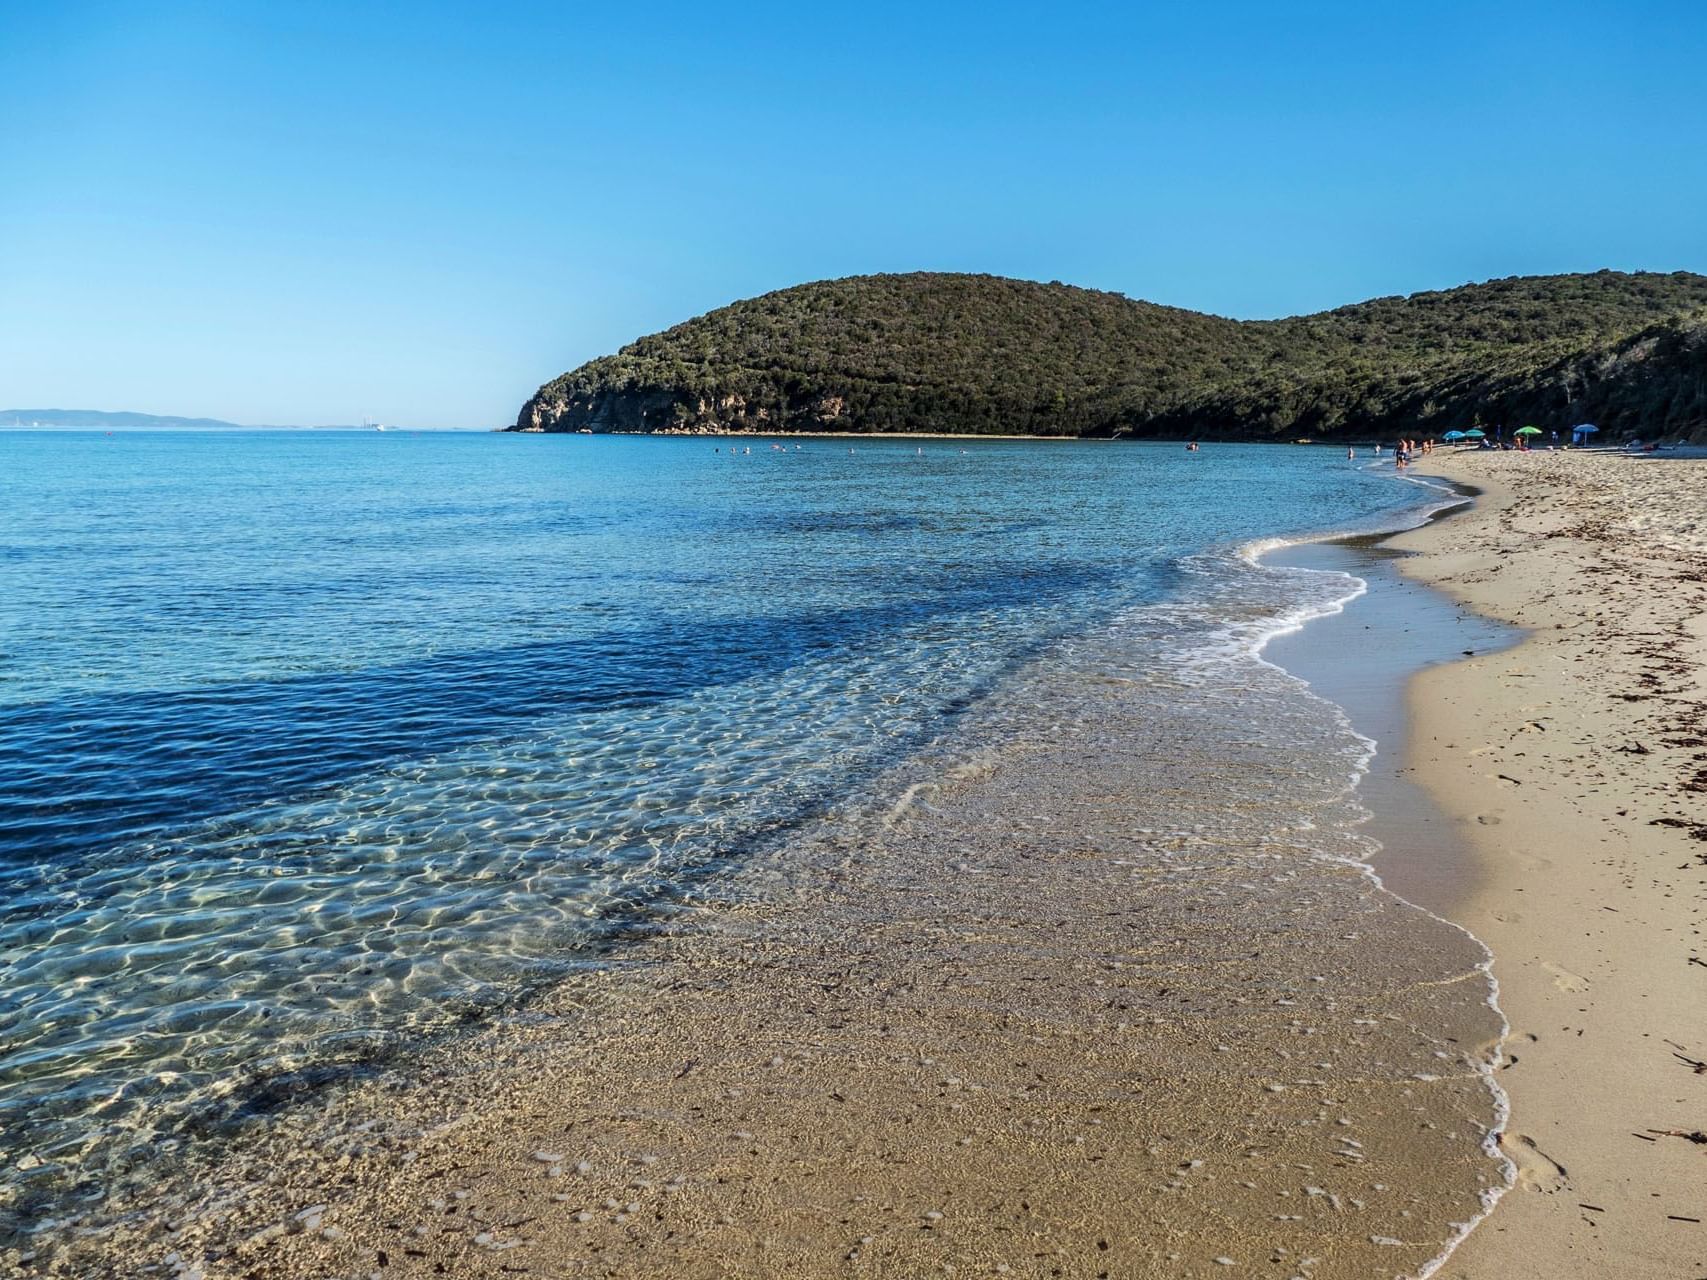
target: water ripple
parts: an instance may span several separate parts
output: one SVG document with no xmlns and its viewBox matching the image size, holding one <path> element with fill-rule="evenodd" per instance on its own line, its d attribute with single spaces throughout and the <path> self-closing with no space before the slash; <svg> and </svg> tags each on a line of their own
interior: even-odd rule
<svg viewBox="0 0 1707 1280">
<path fill-rule="evenodd" d="M 917 751 L 1030 657 L 1137 606 L 1147 644 L 1177 656 L 1180 698 L 1191 692 L 1191 653 L 1229 619 L 1266 616 L 1286 602 L 1253 597 L 1234 557 L 1200 557 L 1202 549 L 1388 510 L 1411 495 L 1311 450 L 1227 450 L 1213 469 L 1172 449 L 1083 446 L 865 444 L 855 457 L 829 445 L 734 459 L 695 441 L 263 436 L 4 439 L 11 501 L 0 528 L 8 584 L 0 624 L 0 1147 L 94 1179 L 168 1138 L 245 1122 L 606 955 L 622 940 L 721 891 L 720 871 L 855 796 L 876 772 Z M 0 1190 L 50 1214 L 49 1178 L 12 1162 Z"/>
</svg>

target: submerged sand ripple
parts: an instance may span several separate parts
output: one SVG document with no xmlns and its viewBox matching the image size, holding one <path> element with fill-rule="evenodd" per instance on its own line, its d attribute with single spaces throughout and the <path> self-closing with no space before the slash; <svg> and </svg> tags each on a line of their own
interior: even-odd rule
<svg viewBox="0 0 1707 1280">
<path fill-rule="evenodd" d="M 1483 1143 L 1498 1114 L 1486 1067 L 1502 1027 L 1475 940 L 1383 891 L 1357 859 L 1368 852 L 1350 785 L 1364 748 L 1332 709 L 1244 651 L 1202 670 L 1167 672 L 1135 637 L 1113 633 L 1043 664 L 935 755 L 904 768 L 882 790 L 894 800 L 776 851 L 680 928 L 624 953 L 621 964 L 557 990 L 512 1023 L 447 1048 L 428 1079 L 349 1090 L 327 1120 L 280 1116 L 161 1230 L 167 1190 L 144 1193 L 140 1216 L 93 1245 L 104 1261 L 163 1257 L 208 1276 L 921 1276 L 925 1275 L 1398 1277 L 1425 1268 L 1505 1177 Z"/>
</svg>

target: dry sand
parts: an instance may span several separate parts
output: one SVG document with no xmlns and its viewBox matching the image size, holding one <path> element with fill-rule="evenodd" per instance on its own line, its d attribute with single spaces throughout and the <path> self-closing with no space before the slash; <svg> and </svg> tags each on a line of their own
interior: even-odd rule
<svg viewBox="0 0 1707 1280">
<path fill-rule="evenodd" d="M 1469 1280 L 1503 1277 L 1707 1277 L 1707 946 L 1703 888 L 1707 873 L 1707 460 L 1584 453 L 1464 454 L 1428 458 L 1422 468 L 1487 490 L 1471 512 L 1396 539 L 1398 546 L 1422 552 L 1403 567 L 1481 611 L 1530 629 L 1517 649 L 1425 672 L 1413 683 L 1410 763 L 1437 803 L 1456 819 L 1480 858 L 1481 884 L 1452 914 L 1491 946 L 1511 1031 L 1502 1079 L 1513 1111 L 1503 1146 L 1520 1167 L 1520 1182 L 1439 1274 Z"/>
</svg>

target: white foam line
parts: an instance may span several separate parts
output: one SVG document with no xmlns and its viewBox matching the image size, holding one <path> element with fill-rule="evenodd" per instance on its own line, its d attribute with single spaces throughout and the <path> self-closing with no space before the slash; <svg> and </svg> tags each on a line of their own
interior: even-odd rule
<svg viewBox="0 0 1707 1280">
<path fill-rule="evenodd" d="M 1442 513 L 1471 503 L 1473 499 L 1450 486 L 1427 477 L 1398 474 L 1391 478 L 1448 495 L 1406 514 L 1402 523 L 1323 531 L 1307 534 L 1251 540 L 1235 548 L 1235 554 L 1252 565 L 1262 567 L 1261 558 L 1275 551 L 1293 546 L 1311 545 L 1342 540 L 1353 537 L 1392 536 L 1425 526 Z"/>
<path fill-rule="evenodd" d="M 1409 900 L 1386 885 L 1373 864 L 1366 860 L 1319 855 L 1358 869 L 1385 894 L 1408 907 L 1463 934 L 1475 944 L 1485 958 L 1475 967 L 1483 974 L 1489 988 L 1485 1003 L 1499 1019 L 1500 1029 L 1491 1057 L 1474 1065 L 1494 1101 L 1494 1121 L 1480 1145 L 1484 1153 L 1503 1167 L 1504 1185 L 1484 1189 L 1480 1194 L 1481 1212 L 1466 1222 L 1449 1224 L 1456 1229 L 1443 1250 L 1416 1272 L 1413 1280 L 1425 1280 L 1436 1273 L 1474 1228 L 1489 1216 L 1500 1199 L 1515 1185 L 1517 1168 L 1498 1143 L 1510 1120 L 1509 1098 L 1496 1077 L 1505 1060 L 1504 1045 L 1513 1029 L 1499 1002 L 1500 986 L 1493 972 L 1494 952 L 1468 928 Z M 1267 645 L 1277 637 L 1299 631 L 1311 621 L 1336 614 L 1368 591 L 1368 582 L 1354 575 L 1342 574 L 1357 586 L 1343 597 L 1326 605 L 1299 609 L 1263 632 L 1249 652 L 1254 659 L 1296 681 L 1310 695 L 1332 707 L 1347 730 L 1366 745 L 1347 790 L 1354 791 L 1366 776 L 1379 748 L 1377 742 L 1356 730 L 1343 708 L 1316 693 L 1300 678 L 1262 656 Z M 1349 535 L 1331 533 L 1298 538 L 1258 540 L 1239 548 L 1240 556 L 1261 569 L 1260 557 L 1284 547 L 1335 540 Z M 1415 522 L 1389 531 L 1396 533 L 1425 524 L 1440 511 L 1468 501 L 1454 491 L 1452 500 L 1433 506 Z M 1431 488 L 1446 488 L 1417 477 L 1395 476 Z M 1308 573 L 1332 575 L 1342 571 L 1307 569 Z M 1365 823 L 1374 815 L 1358 802 Z M 1378 849 L 1378 841 L 1367 842 Z"/>
<path fill-rule="evenodd" d="M 1321 853 L 1317 858 L 1356 869 L 1389 898 L 1466 936 L 1484 956 L 1474 968 L 1484 976 L 1489 990 L 1484 1003 L 1497 1017 L 1500 1029 L 1490 1059 L 1472 1064 L 1490 1093 L 1494 1111 L 1493 1122 L 1480 1145 L 1486 1157 L 1498 1163 L 1504 1173 L 1504 1185 L 1484 1189 L 1480 1194 L 1481 1212 L 1467 1222 L 1449 1224 L 1454 1230 L 1443 1250 L 1407 1280 L 1425 1280 L 1434 1275 L 1475 1227 L 1487 1218 L 1501 1197 L 1515 1185 L 1516 1166 L 1498 1145 L 1510 1117 L 1509 1099 L 1495 1076 L 1505 1061 L 1504 1044 L 1512 1028 L 1499 1002 L 1499 984 L 1491 969 L 1495 958 L 1490 948 L 1467 928 L 1403 897 L 1387 886 L 1369 860 Z M 1367 580 L 1343 571 L 1294 567 L 1294 571 L 1346 580 L 1346 593 L 1329 601 L 1299 606 L 1245 636 L 1236 650 L 1293 681 L 1303 693 L 1331 709 L 1347 733 L 1364 745 L 1341 794 L 1354 796 L 1379 750 L 1376 741 L 1358 731 L 1343 708 L 1312 690 L 1309 683 L 1263 657 L 1263 651 L 1274 639 L 1300 631 L 1313 621 L 1338 614 L 1369 590 Z M 1473 500 L 1457 489 L 1425 477 L 1394 473 L 1392 478 L 1444 493 L 1444 498 L 1404 514 L 1397 524 L 1252 540 L 1234 548 L 1234 554 L 1258 570 L 1276 574 L 1282 571 L 1262 563 L 1263 557 L 1283 548 L 1361 537 L 1392 535 L 1425 525 L 1443 511 L 1467 505 Z M 1367 822 L 1374 814 L 1358 800 L 1359 824 Z M 1373 849 L 1381 846 L 1367 835 L 1361 840 Z"/>
</svg>

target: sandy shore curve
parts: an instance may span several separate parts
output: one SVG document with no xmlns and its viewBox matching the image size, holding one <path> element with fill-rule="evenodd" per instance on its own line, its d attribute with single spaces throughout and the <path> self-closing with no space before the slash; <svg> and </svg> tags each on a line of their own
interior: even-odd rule
<svg viewBox="0 0 1707 1280">
<path fill-rule="evenodd" d="M 1453 916 L 1491 946 L 1511 1031 L 1500 1076 L 1513 1108 L 1503 1147 L 1520 1168 L 1518 1185 L 1438 1273 L 1456 1280 L 1514 1276 L 1672 1278 L 1707 1274 L 1707 926 L 1707 458 L 1673 455 L 1463 453 L 1431 456 L 1423 469 L 1484 490 L 1472 511 L 1392 540 L 1413 553 L 1401 568 L 1486 614 L 1524 627 L 1529 635 L 1517 648 L 1422 672 L 1411 687 L 1410 759 L 1416 778 L 1472 844 L 1482 881 Z"/>
</svg>

